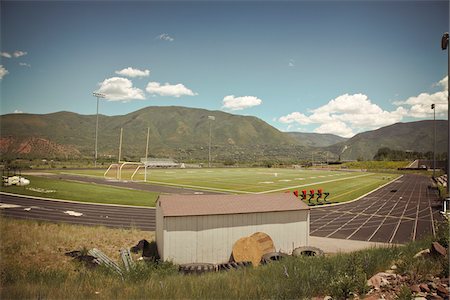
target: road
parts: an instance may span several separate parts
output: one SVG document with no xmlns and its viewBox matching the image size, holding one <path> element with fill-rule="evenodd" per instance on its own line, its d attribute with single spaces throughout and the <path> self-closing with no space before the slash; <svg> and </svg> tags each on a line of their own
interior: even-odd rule
<svg viewBox="0 0 450 300">
<path fill-rule="evenodd" d="M 441 204 L 436 194 L 428 189 L 429 179 L 423 176 L 415 175 L 406 175 L 392 183 L 356 201 L 339 205 L 316 207 L 311 209 L 310 228 L 310 234 L 315 236 L 389 243 L 405 243 L 434 233 L 433 222 L 443 220 L 439 211 Z M 17 218 L 42 220 L 87 225 L 102 225 L 110 227 L 133 227 L 151 231 L 155 230 L 155 208 L 91 204 L 63 201 L 56 201 L 26 198 L 0 194 L 0 213 L 5 216 Z"/>
</svg>

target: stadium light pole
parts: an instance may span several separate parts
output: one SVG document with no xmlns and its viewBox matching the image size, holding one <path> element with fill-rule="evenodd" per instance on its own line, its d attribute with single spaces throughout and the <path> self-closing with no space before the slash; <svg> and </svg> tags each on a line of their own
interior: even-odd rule
<svg viewBox="0 0 450 300">
<path fill-rule="evenodd" d="M 105 98 L 106 96 L 106 95 L 101 93 L 95 92 L 93 92 L 93 96 L 97 98 L 97 104 L 96 119 L 96 123 L 95 142 L 95 153 L 94 166 L 95 168 L 97 164 L 98 148 L 98 132 L 99 114 L 99 99 L 101 98 Z"/>
<path fill-rule="evenodd" d="M 448 139 L 447 148 L 447 186 L 446 190 L 447 194 L 446 200 L 444 202 L 444 213 L 446 213 L 447 205 L 447 204 L 450 200 L 449 188 L 450 178 L 449 174 L 450 168 L 450 94 L 447 87 L 447 94 L 448 101 L 447 105 L 448 111 L 448 130 L 447 135 Z M 447 50 L 448 54 L 448 71 L 447 78 L 449 77 L 450 73 L 450 49 L 448 49 L 449 39 L 449 33 L 447 32 L 445 33 L 444 33 L 441 39 L 441 49 L 443 50 Z"/>
<path fill-rule="evenodd" d="M 433 121 L 434 127 L 434 138 L 433 155 L 433 178 L 435 178 L 436 160 L 436 126 L 435 109 L 435 104 L 431 104 L 431 108 L 433 111 L 433 117 L 434 123 Z"/>
<path fill-rule="evenodd" d="M 213 116 L 208 116 L 209 124 L 209 143 L 208 160 L 208 166 L 210 169 L 211 165 L 211 142 L 212 132 L 211 128 L 212 122 L 210 122 L 215 120 L 215 117 Z"/>
</svg>

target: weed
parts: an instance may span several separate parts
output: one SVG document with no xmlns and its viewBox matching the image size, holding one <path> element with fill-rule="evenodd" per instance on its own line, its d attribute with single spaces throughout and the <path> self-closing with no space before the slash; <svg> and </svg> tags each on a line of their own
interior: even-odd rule
<svg viewBox="0 0 450 300">
<path fill-rule="evenodd" d="M 413 297 L 411 291 L 409 287 L 405 285 L 402 285 L 400 288 L 400 290 L 397 295 L 397 299 L 400 300 L 409 300 L 413 299 Z"/>
</svg>

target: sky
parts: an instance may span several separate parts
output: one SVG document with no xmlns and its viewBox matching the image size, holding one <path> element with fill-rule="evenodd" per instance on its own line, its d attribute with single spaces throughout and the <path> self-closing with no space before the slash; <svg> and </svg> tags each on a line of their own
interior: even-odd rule
<svg viewBox="0 0 450 300">
<path fill-rule="evenodd" d="M 346 137 L 392 124 L 433 118 L 432 103 L 436 103 L 436 118 L 446 119 L 448 83 L 447 71 L 448 55 L 440 46 L 442 34 L 449 31 L 449 1 L 131 1 L 7 1 L 1 0 L 1 51 L 0 56 L 1 114 L 20 113 L 44 114 L 60 111 L 69 111 L 87 115 L 96 114 L 96 100 L 92 92 L 100 92 L 106 96 L 100 100 L 99 113 L 106 115 L 123 115 L 148 106 L 182 106 L 224 111 L 235 114 L 256 116 L 282 131 L 329 133 Z"/>
</svg>

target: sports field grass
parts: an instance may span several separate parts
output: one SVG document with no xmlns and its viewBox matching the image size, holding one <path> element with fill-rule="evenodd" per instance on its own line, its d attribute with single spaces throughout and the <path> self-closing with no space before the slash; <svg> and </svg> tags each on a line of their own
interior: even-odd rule
<svg viewBox="0 0 450 300">
<path fill-rule="evenodd" d="M 272 193 L 306 189 L 308 193 L 310 189 L 321 189 L 331 194 L 327 200 L 341 202 L 352 200 L 371 191 L 380 186 L 396 178 L 399 175 L 376 173 L 356 172 L 323 171 L 300 169 L 246 168 L 219 168 L 215 169 L 148 169 L 147 182 L 155 184 L 165 185 L 236 194 L 261 193 Z M 77 170 L 75 171 L 67 171 L 68 173 L 92 176 L 102 176 L 105 171 L 87 170 Z M 132 170 L 124 170 L 121 177 L 128 180 L 131 176 Z M 134 176 L 138 180 L 144 180 L 143 171 Z M 110 176 L 115 176 L 111 172 Z"/>
<path fill-rule="evenodd" d="M 74 182 L 56 179 L 52 179 L 35 176 L 28 176 L 24 176 L 31 181 L 30 185 L 21 187 L 13 186 L 5 187 L 1 186 L 0 191 L 11 193 L 39 197 L 86 202 L 128 205 L 143 206 L 154 206 L 159 193 L 157 193 L 119 188 L 108 186 L 92 184 Z"/>
</svg>

